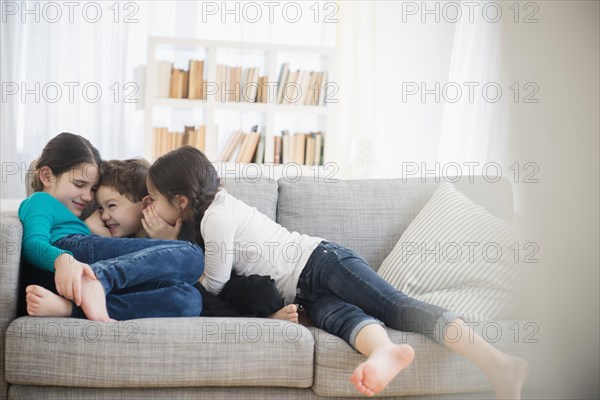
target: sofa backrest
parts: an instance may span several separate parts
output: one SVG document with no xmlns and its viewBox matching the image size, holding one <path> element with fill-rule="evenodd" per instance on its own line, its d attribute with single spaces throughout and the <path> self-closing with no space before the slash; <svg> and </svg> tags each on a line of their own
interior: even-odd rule
<svg viewBox="0 0 600 400">
<path fill-rule="evenodd" d="M 373 269 L 377 270 L 410 223 L 431 197 L 443 178 L 436 182 L 432 178 L 423 183 L 420 178 L 404 179 L 341 180 L 334 182 L 314 182 L 314 178 L 306 178 L 293 182 L 281 178 L 279 182 L 279 197 L 277 213 L 277 221 L 288 229 L 319 237 L 345 245 L 362 255 Z M 495 183 L 490 183 L 480 177 L 474 177 L 472 184 L 467 177 L 463 177 L 454 185 L 475 203 L 485 208 L 492 214 L 510 223 L 512 222 L 512 194 L 510 182 L 504 178 Z"/>
<path fill-rule="evenodd" d="M 238 199 L 253 207 L 273 220 L 276 220 L 277 205 L 278 199 L 278 185 L 276 181 L 269 179 L 260 179 L 256 180 L 236 178 L 223 179 L 223 187 L 232 195 Z"/>
</svg>

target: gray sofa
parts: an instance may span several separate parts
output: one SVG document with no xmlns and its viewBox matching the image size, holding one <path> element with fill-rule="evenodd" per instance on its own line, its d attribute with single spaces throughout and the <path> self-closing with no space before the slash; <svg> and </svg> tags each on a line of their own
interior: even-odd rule
<svg viewBox="0 0 600 400">
<path fill-rule="evenodd" d="M 243 318 L 164 318 L 123 321 L 115 324 L 65 318 L 16 317 L 22 226 L 15 212 L 3 212 L 1 224 L 0 312 L 0 399 L 187 399 L 338 398 L 361 397 L 349 382 L 350 373 L 364 358 L 343 341 L 316 328 L 267 319 Z M 393 247 L 404 230 L 431 196 L 438 184 L 430 179 L 426 184 L 417 179 L 399 180 L 327 181 L 304 178 L 298 181 L 284 180 L 228 180 L 226 186 L 230 193 L 254 206 L 289 229 L 326 238 L 357 250 L 376 270 Z M 406 399 L 443 398 L 494 398 L 484 375 L 467 360 L 420 335 L 389 330 L 393 341 L 409 343 L 416 349 L 415 362 L 398 376 L 381 395 Z M 508 181 L 473 184 L 464 179 L 455 186 L 474 201 L 505 220 L 512 219 L 512 192 Z M 504 333 L 494 345 L 504 351 L 514 354 L 524 354 L 523 343 L 516 343 L 512 335 Z M 507 320 L 494 322 L 505 332 L 509 332 L 515 321 Z"/>
</svg>

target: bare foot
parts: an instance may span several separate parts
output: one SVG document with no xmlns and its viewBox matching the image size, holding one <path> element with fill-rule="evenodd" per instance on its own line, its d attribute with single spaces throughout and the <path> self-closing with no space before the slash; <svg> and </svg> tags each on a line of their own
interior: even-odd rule
<svg viewBox="0 0 600 400">
<path fill-rule="evenodd" d="M 494 376 L 490 377 L 494 388 L 497 399 L 513 399 L 517 400 L 521 398 L 521 390 L 529 372 L 529 365 L 527 361 L 518 357 L 507 355 L 500 369 L 496 370 Z"/>
<path fill-rule="evenodd" d="M 268 317 L 271 318 L 278 319 L 286 321 L 298 323 L 298 310 L 297 305 L 293 304 L 289 304 Z"/>
<path fill-rule="evenodd" d="M 38 285 L 30 285 L 26 287 L 26 294 L 27 312 L 30 316 L 47 317 L 70 317 L 72 310 L 72 303 L 68 300 Z"/>
<path fill-rule="evenodd" d="M 90 280 L 87 276 L 83 275 L 81 279 L 81 284 L 82 300 L 81 307 L 88 319 L 96 321 L 106 322 L 110 322 L 106 306 L 106 297 L 104 289 L 98 280 Z"/>
<path fill-rule="evenodd" d="M 392 344 L 390 345 L 380 346 L 374 349 L 366 361 L 362 363 L 356 368 L 351 376 L 350 380 L 358 390 L 364 395 L 371 396 L 383 390 L 399 372 L 412 363 L 414 356 L 414 350 L 409 344 Z"/>
</svg>

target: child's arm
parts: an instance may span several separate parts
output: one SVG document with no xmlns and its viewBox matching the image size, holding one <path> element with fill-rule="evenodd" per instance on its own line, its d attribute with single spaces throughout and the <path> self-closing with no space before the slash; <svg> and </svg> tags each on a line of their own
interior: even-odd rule
<svg viewBox="0 0 600 400">
<path fill-rule="evenodd" d="M 25 260 L 35 267 L 54 273 L 54 261 L 61 255 L 68 252 L 52 245 L 51 232 L 53 228 L 56 211 L 53 202 L 48 202 L 48 199 L 41 195 L 34 194 L 23 202 L 19 208 L 18 214 L 23 226 L 22 249 L 22 255 Z"/>
<path fill-rule="evenodd" d="M 154 239 L 177 240 L 181 229 L 182 221 L 181 217 L 177 220 L 175 226 L 171 225 L 156 213 L 153 205 L 149 205 L 143 209 L 143 217 L 141 221 L 144 229 L 150 238 Z"/>
<path fill-rule="evenodd" d="M 96 280 L 96 277 L 89 265 L 78 261 L 69 253 L 64 253 L 57 258 L 54 263 L 55 271 L 55 283 L 58 294 L 70 300 L 74 301 L 77 306 L 81 306 L 81 280 L 83 275 L 85 275 L 90 279 Z"/>
<path fill-rule="evenodd" d="M 23 226 L 22 252 L 23 258 L 35 267 L 55 273 L 55 282 L 59 294 L 71 300 L 75 300 L 78 306 L 81 302 L 81 277 L 84 273 L 92 279 L 96 279 L 94 274 L 88 265 L 76 261 L 69 252 L 52 245 L 52 231 L 56 217 L 65 210 L 58 209 L 56 203 L 47 199 L 44 195 L 33 195 L 20 205 L 18 214 Z"/>
<path fill-rule="evenodd" d="M 99 236 L 108 237 L 112 237 L 110 230 L 106 226 L 104 222 L 101 218 L 100 211 L 96 210 L 84 221 L 92 233 Z"/>
<path fill-rule="evenodd" d="M 233 218 L 227 214 L 214 212 L 203 217 L 202 226 L 202 234 L 205 246 L 205 267 L 203 276 L 201 283 L 208 291 L 214 294 L 218 294 L 223 288 L 225 284 L 230 278 L 235 256 L 234 252 L 235 228 Z"/>
</svg>

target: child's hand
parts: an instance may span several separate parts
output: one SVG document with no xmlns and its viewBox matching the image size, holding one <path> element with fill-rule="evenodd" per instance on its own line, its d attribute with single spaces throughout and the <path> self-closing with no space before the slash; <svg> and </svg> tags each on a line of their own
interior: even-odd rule
<svg viewBox="0 0 600 400">
<path fill-rule="evenodd" d="M 104 222 L 101 218 L 100 210 L 96 210 L 84 221 L 92 233 L 100 236 L 107 237 L 112 237 L 110 230 L 106 226 Z"/>
<path fill-rule="evenodd" d="M 142 224 L 146 232 L 150 238 L 156 239 L 177 240 L 181 227 L 182 222 L 181 218 L 177 220 L 175 226 L 171 225 L 156 213 L 153 205 L 150 205 L 143 209 L 143 215 Z"/>
<path fill-rule="evenodd" d="M 82 263 L 76 260 L 69 253 L 62 253 L 55 261 L 55 283 L 58 294 L 70 300 L 74 301 L 77 306 L 81 306 L 81 279 L 84 274 L 90 279 L 97 279 L 93 271 L 88 264 Z"/>
</svg>

